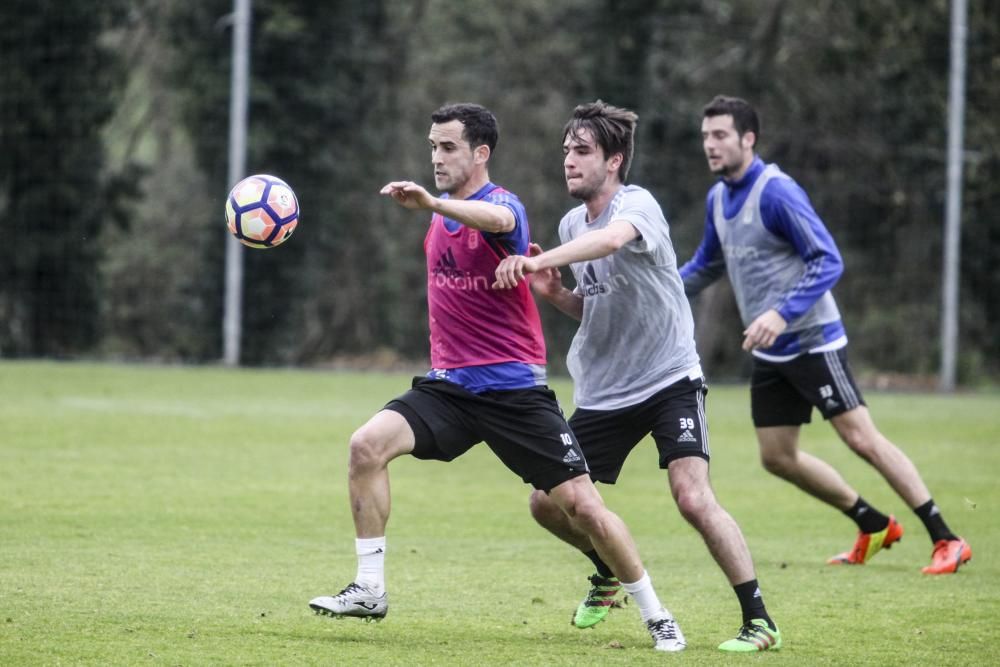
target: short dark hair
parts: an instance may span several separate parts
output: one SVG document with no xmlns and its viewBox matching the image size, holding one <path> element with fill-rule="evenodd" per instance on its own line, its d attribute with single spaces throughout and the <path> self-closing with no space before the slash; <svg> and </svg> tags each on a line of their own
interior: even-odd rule
<svg viewBox="0 0 1000 667">
<path fill-rule="evenodd" d="M 498 124 L 494 114 L 481 105 L 469 103 L 453 103 L 444 105 L 431 114 L 432 123 L 441 124 L 456 120 L 460 121 L 464 127 L 462 137 L 470 143 L 470 147 L 474 149 L 481 145 L 488 146 L 492 155 L 498 142 Z"/>
<path fill-rule="evenodd" d="M 575 108 L 572 117 L 564 127 L 563 142 L 571 135 L 575 137 L 583 129 L 589 130 L 597 143 L 603 150 L 605 159 L 619 152 L 624 157 L 618 171 L 620 182 L 625 183 L 634 153 L 634 137 L 639 115 L 630 110 L 613 106 L 598 100 L 594 102 L 580 105 Z"/>
<path fill-rule="evenodd" d="M 703 108 L 703 117 L 711 117 L 725 115 L 732 115 L 735 129 L 740 136 L 749 131 L 755 134 L 756 140 L 760 139 L 760 125 L 758 115 L 753 106 L 744 99 L 722 95 L 718 95 Z"/>
</svg>

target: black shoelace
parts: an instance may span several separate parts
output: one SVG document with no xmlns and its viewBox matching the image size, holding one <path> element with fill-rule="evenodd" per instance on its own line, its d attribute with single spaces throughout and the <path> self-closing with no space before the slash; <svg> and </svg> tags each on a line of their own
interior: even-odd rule
<svg viewBox="0 0 1000 667">
<path fill-rule="evenodd" d="M 647 623 L 649 629 L 652 635 L 659 639 L 673 640 L 677 639 L 676 626 L 672 619 L 662 619 L 655 621 L 651 621 Z"/>
<path fill-rule="evenodd" d="M 765 629 L 750 622 L 747 622 L 741 627 L 737 637 L 738 640 L 754 643 L 754 639 L 760 637 L 769 642 L 768 634 Z"/>
<path fill-rule="evenodd" d="M 337 598 L 343 597 L 351 593 L 357 592 L 362 590 L 360 586 L 356 583 L 352 582 L 335 596 L 332 597 Z"/>
</svg>

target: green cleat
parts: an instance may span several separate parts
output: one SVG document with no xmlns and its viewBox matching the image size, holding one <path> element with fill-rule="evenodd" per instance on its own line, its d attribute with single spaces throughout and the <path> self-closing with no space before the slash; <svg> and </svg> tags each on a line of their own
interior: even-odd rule
<svg viewBox="0 0 1000 667">
<path fill-rule="evenodd" d="M 612 606 L 616 606 L 615 597 L 621 587 L 619 580 L 613 577 L 607 578 L 602 577 L 597 573 L 588 578 L 591 583 L 592 587 L 584 601 L 579 604 L 572 621 L 572 625 L 582 629 L 591 627 L 604 620 Z"/>
<path fill-rule="evenodd" d="M 741 627 L 737 636 L 719 645 L 719 650 L 730 652 L 756 652 L 768 650 L 777 650 L 781 648 L 782 642 L 780 631 L 776 628 L 772 630 L 766 620 L 757 618 L 748 622 Z"/>
</svg>

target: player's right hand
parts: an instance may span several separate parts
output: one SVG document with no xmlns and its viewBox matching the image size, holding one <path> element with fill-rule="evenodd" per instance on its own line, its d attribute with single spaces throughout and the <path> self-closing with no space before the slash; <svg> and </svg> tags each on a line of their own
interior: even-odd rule
<svg viewBox="0 0 1000 667">
<path fill-rule="evenodd" d="M 519 282 L 525 279 L 525 275 L 533 272 L 537 269 L 535 260 L 529 257 L 522 255 L 510 255 L 502 260 L 496 269 L 495 274 L 496 280 L 492 286 L 495 289 L 511 289 L 517 286 Z"/>
<path fill-rule="evenodd" d="M 747 352 L 756 349 L 766 349 L 772 346 L 778 337 L 786 329 L 787 324 L 783 317 L 774 309 L 770 309 L 754 320 L 743 332 L 744 338 L 742 349 Z"/>
<path fill-rule="evenodd" d="M 435 198 L 427 192 L 425 188 L 411 181 L 395 181 L 387 184 L 380 190 L 380 194 L 389 196 L 395 201 L 402 206 L 409 209 L 427 209 L 432 208 Z"/>
</svg>

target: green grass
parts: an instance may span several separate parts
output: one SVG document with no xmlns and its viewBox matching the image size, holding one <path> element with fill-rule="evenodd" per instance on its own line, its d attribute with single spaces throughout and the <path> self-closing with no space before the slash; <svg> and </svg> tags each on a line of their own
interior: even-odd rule
<svg viewBox="0 0 1000 667">
<path fill-rule="evenodd" d="M 587 562 L 533 524 L 527 512 L 528 489 L 481 446 L 450 465 L 401 458 L 391 465 L 394 504 L 386 559 L 392 611 L 381 625 L 316 617 L 305 606 L 311 596 L 334 593 L 354 576 L 353 530 L 346 495 L 347 440 L 353 429 L 408 385 L 409 376 L 321 372 L 7 362 L 0 364 L 0 665 L 62 664 L 219 665 L 442 665 L 717 664 L 790 664 L 967 665 L 995 663 L 1000 613 L 1000 526 L 996 520 L 1000 491 L 1000 398 L 995 393 L 951 396 L 868 394 L 878 426 L 912 456 L 953 528 L 971 541 L 976 558 L 955 577 L 925 577 L 918 570 L 929 561 L 930 543 L 920 523 L 870 467 L 849 453 L 824 423 L 805 429 L 804 447 L 833 463 L 874 505 L 897 515 L 908 529 L 904 541 L 863 568 L 825 567 L 825 559 L 853 543 L 853 523 L 759 468 L 744 387 L 713 387 L 708 397 L 714 485 L 722 502 L 741 525 L 753 552 L 766 600 L 786 639 L 781 653 L 738 657 L 720 655 L 715 646 L 735 632 L 740 616 L 734 595 L 695 532 L 677 515 L 650 442 L 636 451 L 616 487 L 600 487 L 607 501 L 630 525 L 660 595 L 681 622 L 690 645 L 682 656 L 655 654 L 633 607 L 617 612 L 594 630 L 578 631 L 568 624 L 573 609 L 586 590 Z M 555 382 L 555 389 L 568 402 L 569 383 Z"/>
</svg>

